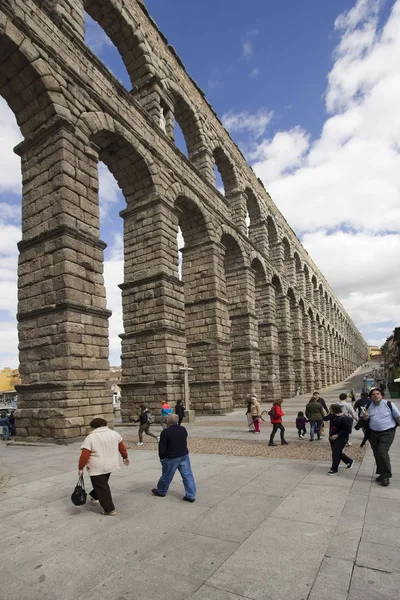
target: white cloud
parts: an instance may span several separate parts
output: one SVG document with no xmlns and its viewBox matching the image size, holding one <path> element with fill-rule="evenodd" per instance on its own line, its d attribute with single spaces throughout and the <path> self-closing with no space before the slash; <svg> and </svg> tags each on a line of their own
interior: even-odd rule
<svg viewBox="0 0 400 600">
<path fill-rule="evenodd" d="M 272 111 L 268 111 L 264 108 L 260 108 L 255 114 L 251 114 L 246 111 L 242 111 L 238 113 L 229 112 L 224 114 L 222 117 L 222 121 L 225 127 L 232 133 L 238 133 L 247 132 L 253 135 L 257 138 L 264 134 L 268 125 L 272 119 L 273 113 Z"/>
<path fill-rule="evenodd" d="M 85 14 L 85 41 L 91 50 L 96 54 L 101 54 L 102 51 L 108 47 L 113 46 L 112 42 L 99 25 L 87 14 Z"/>
<path fill-rule="evenodd" d="M 259 75 L 260 71 L 258 67 L 254 67 L 250 72 L 249 77 L 253 79 L 257 79 Z"/>
<path fill-rule="evenodd" d="M 400 322 L 399 302 L 400 198 L 400 38 L 400 0 L 394 2 L 390 16 L 380 30 L 382 2 L 374 0 L 358 0 L 352 9 L 336 18 L 335 28 L 340 37 L 334 55 L 334 63 L 329 74 L 325 100 L 328 116 L 318 139 L 312 140 L 310 134 L 299 126 L 288 131 L 280 131 L 270 138 L 263 131 L 262 138 L 253 133 L 251 159 L 256 173 L 265 183 L 274 200 L 289 222 L 302 236 L 303 242 L 357 324 L 361 325 L 364 335 L 378 340 L 377 323 L 388 327 Z M 235 124 L 235 114 L 229 113 L 230 121 Z"/>
<path fill-rule="evenodd" d="M 21 188 L 22 184 L 20 158 L 11 150 L 23 139 L 13 114 L 4 99 L 0 97 L 0 121 L 1 143 L 2 149 L 0 153 L 0 193 L 3 192 L 21 194 Z"/>
<path fill-rule="evenodd" d="M 242 45 L 242 55 L 247 58 L 253 55 L 253 45 L 251 41 L 250 40 L 246 40 Z"/>
</svg>

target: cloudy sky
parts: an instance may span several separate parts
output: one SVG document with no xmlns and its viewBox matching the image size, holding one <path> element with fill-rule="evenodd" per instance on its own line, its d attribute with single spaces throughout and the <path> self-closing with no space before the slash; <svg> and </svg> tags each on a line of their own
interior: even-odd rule
<svg viewBox="0 0 400 600">
<path fill-rule="evenodd" d="M 211 102 L 283 213 L 369 343 L 381 344 L 400 320 L 400 0 L 309 0 L 305 3 L 292 0 L 277 2 L 261 0 L 206 0 L 196 3 L 185 0 L 147 0 L 147 7 Z M 11 150 L 21 139 L 14 117 L 0 98 L 0 340 L 0 367 L 18 365 L 15 319 L 17 251 L 16 244 L 20 237 L 20 205 L 21 181 L 19 160 Z M 122 330 L 120 296 L 117 284 L 122 282 L 122 222 L 117 213 L 125 206 L 115 181 L 104 165 L 100 165 L 101 236 L 108 244 L 105 266 L 108 304 L 114 314 L 111 323 L 111 364 L 119 364 L 119 334 Z M 88 18 L 86 36 L 87 44 L 129 89 L 129 79 L 117 52 L 103 32 Z"/>
</svg>

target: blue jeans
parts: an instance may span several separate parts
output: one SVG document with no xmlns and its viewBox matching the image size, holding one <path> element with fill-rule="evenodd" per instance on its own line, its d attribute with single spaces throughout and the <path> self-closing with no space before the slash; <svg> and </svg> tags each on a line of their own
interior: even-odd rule
<svg viewBox="0 0 400 600">
<path fill-rule="evenodd" d="M 320 436 L 320 432 L 322 425 L 322 421 L 311 421 L 310 419 L 310 439 L 313 440 L 314 438 L 314 433 L 316 433 L 319 440 Z"/>
<path fill-rule="evenodd" d="M 189 455 L 184 455 L 186 456 L 171 459 L 165 458 L 162 462 L 162 474 L 157 485 L 157 489 L 160 494 L 166 495 L 176 470 L 180 472 L 185 490 L 185 494 L 187 498 L 194 499 L 196 494 L 196 487 L 191 467 Z"/>
<path fill-rule="evenodd" d="M 7 425 L 3 425 L 2 428 L 2 434 L 1 439 L 4 440 L 8 440 L 9 438 L 9 426 Z"/>
</svg>

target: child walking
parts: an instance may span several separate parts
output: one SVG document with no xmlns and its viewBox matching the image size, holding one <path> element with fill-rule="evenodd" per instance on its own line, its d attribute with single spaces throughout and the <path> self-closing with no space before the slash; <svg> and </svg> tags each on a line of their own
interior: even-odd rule
<svg viewBox="0 0 400 600">
<path fill-rule="evenodd" d="M 330 413 L 324 417 L 324 421 L 329 421 L 330 426 L 329 437 L 332 453 L 332 465 L 330 470 L 327 474 L 330 476 L 338 474 L 338 468 L 341 461 L 345 463 L 347 469 L 352 469 L 354 462 L 354 460 L 347 456 L 343 451 L 349 439 L 352 428 L 352 418 L 342 413 L 342 407 L 338 404 L 332 404 L 330 407 Z"/>
<path fill-rule="evenodd" d="M 303 439 L 307 432 L 306 428 L 306 424 L 308 421 L 303 412 L 299 410 L 296 420 L 296 427 L 298 431 L 298 435 L 299 439 Z"/>
<path fill-rule="evenodd" d="M 284 437 L 285 428 L 282 424 L 282 418 L 285 414 L 281 407 L 283 400 L 279 399 L 274 401 L 272 408 L 269 412 L 270 420 L 273 427 L 270 437 L 268 446 L 277 446 L 274 442 L 274 438 L 278 430 L 280 430 L 281 445 L 288 445 Z"/>
</svg>

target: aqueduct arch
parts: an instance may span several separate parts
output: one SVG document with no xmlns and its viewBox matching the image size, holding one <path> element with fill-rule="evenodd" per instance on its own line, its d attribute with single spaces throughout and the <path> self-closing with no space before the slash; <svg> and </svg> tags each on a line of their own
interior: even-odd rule
<svg viewBox="0 0 400 600">
<path fill-rule="evenodd" d="M 112 406 L 108 380 L 108 318 L 103 277 L 104 242 L 100 241 L 97 162 L 101 159 L 113 173 L 125 197 L 124 222 L 125 280 L 120 284 L 123 299 L 122 364 L 122 420 L 131 421 L 142 401 L 157 408 L 162 397 L 174 402 L 182 397 L 181 366 L 193 368 L 190 381 L 192 405 L 198 412 L 223 413 L 243 404 L 246 394 L 256 390 L 269 399 L 341 380 L 367 358 L 365 343 L 321 273 L 317 269 L 197 87 L 140 0 L 9 0 L 0 4 L 0 93 L 12 108 L 25 140 L 16 149 L 22 160 L 23 184 L 22 214 L 23 223 L 18 276 L 19 298 L 18 311 L 21 377 L 18 415 L 20 436 L 31 439 L 73 440 L 86 433 L 91 417 L 101 415 L 112 422 Z M 84 44 L 84 10 L 98 22 L 118 48 L 131 79 L 132 89 L 129 93 Z M 188 145 L 188 159 L 175 146 L 171 132 L 174 118 L 180 123 Z M 181 279 L 178 273 L 176 238 L 180 226 L 185 241 Z M 213 169 L 216 162 L 225 187 L 225 197 L 216 190 Z"/>
</svg>

